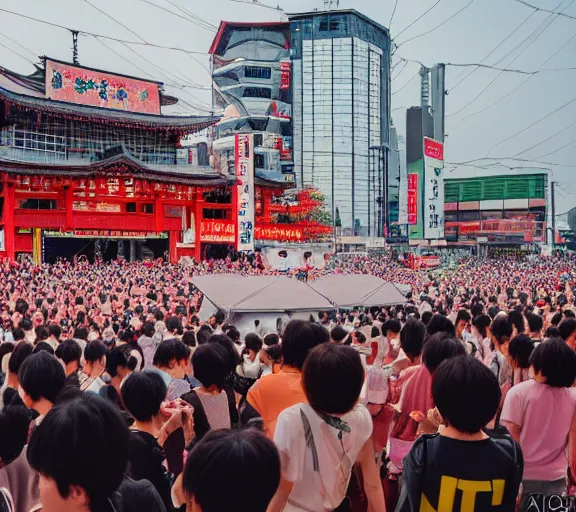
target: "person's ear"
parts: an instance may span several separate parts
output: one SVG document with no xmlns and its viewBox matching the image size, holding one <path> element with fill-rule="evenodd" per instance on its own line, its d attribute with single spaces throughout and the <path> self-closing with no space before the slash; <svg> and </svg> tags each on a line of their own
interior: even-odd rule
<svg viewBox="0 0 576 512">
<path fill-rule="evenodd" d="M 86 509 L 90 506 L 90 501 L 88 496 L 86 492 L 82 487 L 73 485 L 75 486 L 70 486 L 69 491 L 70 489 L 69 499 L 77 505 L 79 509 Z"/>
</svg>

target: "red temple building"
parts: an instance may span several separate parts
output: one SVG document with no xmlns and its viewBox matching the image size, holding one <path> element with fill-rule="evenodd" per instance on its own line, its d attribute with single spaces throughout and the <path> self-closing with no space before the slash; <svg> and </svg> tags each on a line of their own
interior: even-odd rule
<svg viewBox="0 0 576 512">
<path fill-rule="evenodd" d="M 238 135 L 235 163 L 227 172 L 218 172 L 210 166 L 207 146 L 182 147 L 181 139 L 216 124 L 218 117 L 176 116 L 162 115 L 162 107 L 177 103 L 177 99 L 165 94 L 160 83 L 79 66 L 46 58 L 33 75 L 25 76 L 0 68 L 0 257 L 16 260 L 23 255 L 32 255 L 37 263 L 83 255 L 92 260 L 98 254 L 105 260 L 123 257 L 129 260 L 167 256 L 174 263 L 185 255 L 198 259 L 225 256 L 230 249 L 251 250 L 256 239 L 295 242 L 309 240 L 331 229 L 304 220 L 285 224 L 273 214 L 295 207 L 279 205 L 279 198 L 288 184 L 279 184 L 254 176 L 252 135 Z"/>
</svg>

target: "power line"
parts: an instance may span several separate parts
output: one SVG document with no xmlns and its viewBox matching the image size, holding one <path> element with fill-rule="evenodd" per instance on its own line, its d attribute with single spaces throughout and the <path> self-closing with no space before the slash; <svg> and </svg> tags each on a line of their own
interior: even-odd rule
<svg viewBox="0 0 576 512">
<path fill-rule="evenodd" d="M 3 33 L 0 32 L 0 36 L 1 35 L 15 44 L 21 48 L 27 51 L 36 58 L 38 58 L 38 55 L 34 52 L 28 48 L 19 43 L 19 42 Z"/>
<path fill-rule="evenodd" d="M 479 67 L 498 71 L 522 74 L 527 75 L 534 75 L 542 72 L 549 71 L 561 71 L 572 70 L 576 69 L 576 68 L 568 68 L 546 69 L 535 70 L 531 71 L 512 68 L 503 68 L 484 64 L 480 63 L 455 63 L 447 62 L 443 64 L 446 66 L 459 67 Z M 417 60 L 404 58 L 405 57 L 398 56 L 399 59 L 420 64 L 422 66 L 427 68 L 430 67 Z"/>
<path fill-rule="evenodd" d="M 24 56 L 20 53 L 1 42 L 0 41 L 0 45 L 21 58 L 34 65 L 34 62 L 29 59 L 29 58 Z"/>
<path fill-rule="evenodd" d="M 415 20 L 406 27 L 396 35 L 396 39 L 398 37 L 421 19 L 427 14 L 443 0 L 437 0 L 434 4 Z"/>
<path fill-rule="evenodd" d="M 542 161 L 531 159 L 520 158 L 512 157 L 484 157 L 480 158 L 474 159 L 468 161 L 462 162 L 444 162 L 449 165 L 466 166 L 472 163 L 487 160 L 508 160 L 524 162 L 537 163 L 547 165 L 558 166 L 563 167 L 576 168 L 576 165 L 572 164 L 564 164 Z"/>
<path fill-rule="evenodd" d="M 414 36 L 404 41 L 399 43 L 397 47 L 398 48 L 409 42 L 429 34 L 441 27 L 446 23 L 468 8 L 475 0 L 470 0 L 466 5 L 452 15 L 441 22 L 440 24 L 433 28 L 416 36 Z"/>
<path fill-rule="evenodd" d="M 551 136 L 535 145 L 532 146 L 512 156 L 518 156 L 522 154 L 532 150 L 541 145 L 547 142 L 555 137 L 560 134 L 564 132 L 570 128 L 576 125 L 576 120 L 575 122 L 568 126 L 557 132 Z M 535 157 L 537 158 L 541 158 L 541 156 L 539 157 Z"/>
<path fill-rule="evenodd" d="M 464 110 L 474 102 L 488 90 L 492 85 L 503 73 L 502 70 L 498 75 L 483 88 L 478 94 L 462 107 L 456 111 L 452 113 L 446 115 L 446 117 L 451 117 L 458 114 Z M 531 45 L 535 43 L 557 18 L 557 17 L 550 21 L 530 43 L 509 63 L 512 64 L 519 59 L 522 54 L 526 52 Z M 548 20 L 554 16 L 550 15 L 546 19 L 538 28 L 542 28 Z M 519 44 L 522 44 L 530 38 L 534 34 L 531 34 Z M 518 46 L 517 46 L 503 57 L 504 58 L 514 51 Z M 567 8 L 571 4 L 573 0 L 570 0 L 568 4 L 564 7 Z"/>
<path fill-rule="evenodd" d="M 283 10 L 278 4 L 277 7 L 274 7 L 263 4 L 258 0 L 251 0 L 253 1 L 245 0 L 229 0 L 238 3 L 240 3 L 258 6 L 264 8 L 280 11 L 284 12 L 284 8 Z"/>
<path fill-rule="evenodd" d="M 391 82 L 392 82 L 397 79 L 400 75 L 406 68 L 408 66 L 408 62 L 403 62 L 404 65 L 403 66 L 400 70 L 396 75 L 395 77 L 392 77 Z"/>
<path fill-rule="evenodd" d="M 561 12 L 557 12 L 552 10 L 544 9 L 533 5 L 523 0 L 515 0 L 518 2 L 537 11 L 547 12 L 553 14 L 557 14 L 564 17 L 571 19 L 575 19 L 576 21 L 576 17 Z"/>
<path fill-rule="evenodd" d="M 145 43 L 137 41 L 132 41 L 113 37 L 86 31 L 82 30 L 78 30 L 80 34 L 92 36 L 123 43 L 142 46 L 146 46 L 169 50 L 176 51 L 191 55 L 207 55 L 207 52 L 203 52 L 188 50 L 181 48 L 156 44 L 150 43 L 149 42 Z M 0 8 L 0 12 L 3 12 L 34 21 L 58 28 L 73 32 L 75 29 L 29 16 L 2 8 Z"/>
<path fill-rule="evenodd" d="M 148 0 L 139 0 L 142 2 L 152 6 L 162 11 L 194 24 L 194 25 L 209 31 L 211 32 L 215 32 L 217 28 L 206 21 L 200 18 L 194 19 L 190 19 L 191 15 L 187 13 L 181 8 L 178 5 L 166 0 L 169 3 L 179 9 L 190 17 L 186 17 L 172 11 L 164 7 L 154 3 Z"/>
<path fill-rule="evenodd" d="M 393 10 L 388 26 L 389 31 L 391 31 L 391 27 L 394 16 L 398 5 L 399 0 L 396 0 L 395 3 Z"/>
<path fill-rule="evenodd" d="M 483 63 L 497 50 L 529 20 L 536 13 L 534 11 L 530 14 L 514 29 L 501 41 L 480 61 Z M 459 81 L 453 86 L 448 90 L 453 91 L 457 87 L 464 81 L 468 79 L 472 74 L 476 72 L 479 68 L 475 68 L 466 76 Z"/>
<path fill-rule="evenodd" d="M 209 22 L 203 18 L 197 15 L 193 12 L 181 6 L 175 2 L 171 0 L 165 0 L 169 3 L 175 7 L 182 12 L 186 14 L 192 18 L 205 25 L 212 31 L 217 31 L 219 27 Z"/>
<path fill-rule="evenodd" d="M 557 149 L 545 154 L 537 156 L 536 158 L 538 159 L 543 158 L 556 153 L 575 143 L 576 143 L 576 139 L 573 139 L 573 140 L 569 142 L 563 146 Z"/>
<path fill-rule="evenodd" d="M 149 43 L 144 39 L 137 33 L 101 9 L 93 4 L 88 0 L 82 0 L 96 10 L 122 27 L 126 30 L 131 33 L 137 37 L 143 42 L 147 44 Z"/>
<path fill-rule="evenodd" d="M 392 96 L 398 93 L 402 90 L 415 78 L 419 75 L 419 71 L 417 71 L 404 85 L 397 90 L 391 93 L 391 97 Z"/>
<path fill-rule="evenodd" d="M 544 116 L 518 132 L 507 138 L 501 141 L 495 145 L 491 147 L 487 154 L 489 156 L 493 149 L 523 133 L 530 129 L 532 127 L 551 116 L 562 109 L 575 102 L 576 102 L 576 97 L 568 101 L 568 102 L 549 113 Z"/>
</svg>

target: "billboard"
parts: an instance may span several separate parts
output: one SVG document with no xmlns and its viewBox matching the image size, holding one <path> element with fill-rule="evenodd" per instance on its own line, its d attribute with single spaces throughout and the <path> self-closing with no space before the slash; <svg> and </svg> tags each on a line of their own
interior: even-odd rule
<svg viewBox="0 0 576 512">
<path fill-rule="evenodd" d="M 423 160 L 419 159 L 408 163 L 408 199 L 409 204 L 408 209 L 408 232 L 410 239 L 423 239 L 423 206 L 424 198 L 423 185 L 424 183 Z M 410 207 L 410 193 L 413 202 Z M 412 187 L 412 191 L 410 192 L 410 187 Z"/>
<path fill-rule="evenodd" d="M 237 200 L 237 221 L 236 250 L 241 251 L 254 251 L 254 214 L 255 204 L 254 181 L 254 159 L 253 134 L 235 134 L 235 149 Z"/>
<path fill-rule="evenodd" d="M 418 221 L 418 186 L 419 182 L 417 173 L 413 173 L 408 175 L 407 196 L 407 223 L 410 225 L 416 225 Z"/>
<path fill-rule="evenodd" d="M 160 101 L 159 84 L 139 79 L 117 75 L 46 59 L 45 84 L 46 97 L 53 100 L 95 107 L 114 109 L 142 113 L 160 115 Z"/>
<path fill-rule="evenodd" d="M 430 240 L 444 239 L 444 167 L 443 144 L 430 138 L 424 137 L 424 178 L 425 182 L 424 189 L 424 238 Z"/>
</svg>

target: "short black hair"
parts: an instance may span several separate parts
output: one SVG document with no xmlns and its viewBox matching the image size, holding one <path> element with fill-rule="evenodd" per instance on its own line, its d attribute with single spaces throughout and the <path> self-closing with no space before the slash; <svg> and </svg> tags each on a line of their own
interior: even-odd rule
<svg viewBox="0 0 576 512">
<path fill-rule="evenodd" d="M 424 311 L 421 316 L 421 321 L 427 326 L 428 322 L 429 323 L 433 316 L 433 313 L 430 311 Z"/>
<path fill-rule="evenodd" d="M 540 374 L 546 378 L 546 384 L 555 387 L 572 387 L 576 378 L 576 352 L 565 343 L 565 341 L 559 338 L 552 338 L 547 341 L 538 345 L 534 350 L 531 357 L 531 364 L 535 372 Z"/>
<path fill-rule="evenodd" d="M 263 338 L 263 342 L 265 346 L 269 347 L 271 346 L 278 345 L 280 341 L 279 335 L 275 332 L 271 332 L 266 334 Z"/>
<path fill-rule="evenodd" d="M 492 320 L 487 314 L 481 314 L 473 318 L 472 324 L 485 339 L 489 335 L 487 330 L 490 326 Z"/>
<path fill-rule="evenodd" d="M 508 320 L 511 325 L 516 328 L 517 333 L 523 333 L 525 329 L 524 318 L 521 312 L 513 309 L 508 312 Z"/>
<path fill-rule="evenodd" d="M 176 316 L 170 316 L 166 321 L 166 327 L 168 331 L 168 332 L 173 333 L 178 331 L 182 326 L 180 319 Z"/>
<path fill-rule="evenodd" d="M 54 357 L 55 353 L 55 352 L 53 348 L 50 344 L 45 341 L 37 341 L 35 345 L 32 353 L 35 354 L 42 351 L 46 352 Z"/>
<path fill-rule="evenodd" d="M 318 323 L 311 323 L 312 331 L 313 331 L 316 338 L 316 344 L 324 343 L 328 343 L 330 340 L 330 336 L 329 332 L 326 327 Z"/>
<path fill-rule="evenodd" d="M 64 370 L 62 366 L 54 356 L 44 351 L 30 355 L 23 363 L 18 373 L 19 383 L 26 394 L 35 402 L 43 398 L 53 403 L 55 403 L 58 396 L 64 386 L 66 378 Z"/>
<path fill-rule="evenodd" d="M 237 328 L 233 326 L 229 326 L 228 328 L 224 330 L 224 333 L 235 343 L 240 343 L 240 337 L 241 337 L 240 333 Z"/>
<path fill-rule="evenodd" d="M 142 325 L 141 330 L 141 334 L 148 337 L 152 337 L 155 333 L 155 327 L 153 322 L 149 321 L 147 321 Z"/>
<path fill-rule="evenodd" d="M 530 332 L 539 332 L 542 330 L 544 323 L 543 325 L 543 320 L 541 316 L 537 314 L 533 313 L 528 313 L 530 314 L 526 315 L 528 325 Z"/>
<path fill-rule="evenodd" d="M 445 333 L 451 336 L 455 336 L 455 326 L 448 318 L 443 315 L 437 313 L 432 316 L 426 327 L 428 336 L 431 336 L 437 333 Z"/>
<path fill-rule="evenodd" d="M 322 342 L 313 328 L 311 323 L 303 320 L 291 320 L 285 327 L 282 338 L 282 346 L 283 364 L 292 366 L 298 369 L 302 369 L 305 360 L 310 350 Z"/>
<path fill-rule="evenodd" d="M 233 510 L 256 512 L 265 512 L 277 489 L 280 481 L 280 458 L 275 444 L 261 432 L 255 429 L 243 430 L 219 430 L 208 433 L 197 443 L 189 454 L 183 474 L 182 486 L 188 497 L 193 497 L 204 512 L 221 512 Z M 258 489 L 253 489 L 254 492 L 246 492 L 247 488 L 253 486 L 254 482 L 258 482 Z M 226 492 L 222 492 L 221 485 L 223 481 L 227 482 Z"/>
<path fill-rule="evenodd" d="M 557 312 L 553 314 L 550 320 L 551 325 L 558 326 L 561 321 L 563 317 L 562 313 L 558 312 Z"/>
<path fill-rule="evenodd" d="M 19 405 L 9 405 L 4 407 L 0 413 L 0 461 L 6 465 L 13 461 L 19 456 L 27 442 L 30 424 L 30 417 L 28 409 Z"/>
<path fill-rule="evenodd" d="M 116 347 L 107 354 L 106 365 L 106 370 L 110 377 L 116 377 L 118 374 L 118 367 L 125 368 L 131 371 L 136 370 L 138 363 L 138 359 L 131 354 L 134 347 L 129 344 L 125 344 Z"/>
<path fill-rule="evenodd" d="M 246 349 L 250 349 L 257 353 L 262 349 L 263 343 L 262 339 L 255 333 L 247 333 L 244 339 Z"/>
<path fill-rule="evenodd" d="M 462 355 L 443 361 L 433 374 L 432 391 L 434 402 L 446 424 L 461 432 L 472 434 L 478 432 L 493 419 L 498 409 L 501 396 L 501 391 L 496 377 L 483 363 L 473 357 Z"/>
<path fill-rule="evenodd" d="M 516 362 L 520 368 L 526 369 L 530 367 L 530 358 L 534 348 L 534 342 L 527 334 L 519 334 L 510 341 L 508 347 L 509 357 Z"/>
<path fill-rule="evenodd" d="M 121 484 L 128 461 L 129 431 L 125 421 L 118 410 L 111 404 L 92 393 L 85 393 L 57 405 L 50 410 L 31 437 L 27 452 L 28 462 L 33 469 L 42 475 L 55 481 L 60 495 L 64 498 L 68 497 L 72 486 L 82 487 L 89 498 L 91 507 L 103 506 Z M 90 463 L 86 462 L 86 453 L 90 453 Z"/>
<path fill-rule="evenodd" d="M 94 363 L 101 360 L 108 352 L 107 348 L 103 342 L 95 340 L 87 344 L 84 350 L 84 357 L 85 361 L 90 363 Z"/>
<path fill-rule="evenodd" d="M 174 361 L 179 362 L 185 360 L 189 360 L 192 350 L 181 341 L 175 338 L 162 341 L 157 348 L 153 358 L 153 365 L 157 367 L 169 367 L 171 362 Z"/>
<path fill-rule="evenodd" d="M 190 347 L 196 347 L 197 343 L 197 341 L 196 334 L 194 330 L 187 330 L 184 334 L 183 333 L 182 342 L 186 345 Z"/>
<path fill-rule="evenodd" d="M 426 326 L 420 321 L 410 317 L 400 332 L 400 341 L 401 347 L 410 360 L 413 360 L 420 356 L 424 345 L 424 341 L 426 333 Z"/>
<path fill-rule="evenodd" d="M 560 335 L 558 327 L 550 325 L 546 330 L 544 334 L 544 338 L 549 338 L 560 337 Z"/>
<path fill-rule="evenodd" d="M 192 356 L 192 364 L 194 377 L 201 382 L 204 387 L 209 387 L 214 385 L 221 390 L 224 386 L 226 379 L 230 372 L 229 357 L 226 349 L 218 343 L 207 343 L 197 348 Z"/>
<path fill-rule="evenodd" d="M 233 341 L 226 335 L 222 334 L 213 335 L 208 339 L 208 343 L 215 343 L 220 345 L 226 350 L 227 354 L 227 360 L 228 364 L 229 372 L 235 372 L 237 365 L 241 363 L 242 359 L 239 354 Z"/>
<path fill-rule="evenodd" d="M 9 361 L 8 366 L 10 373 L 18 375 L 20 369 L 24 361 L 32 354 L 33 350 L 33 346 L 29 343 L 24 341 L 20 341 L 15 345 L 10 357 Z"/>
<path fill-rule="evenodd" d="M 136 420 L 145 422 L 149 421 L 159 413 L 162 402 L 166 399 L 167 392 L 167 388 L 161 376 L 153 371 L 148 370 L 141 372 L 134 372 L 127 377 L 121 389 L 122 400 L 126 409 Z"/>
<path fill-rule="evenodd" d="M 62 360 L 66 365 L 71 362 L 76 361 L 80 365 L 82 354 L 82 350 L 79 344 L 75 340 L 69 339 L 62 342 L 57 348 L 55 354 L 57 358 Z"/>
<path fill-rule="evenodd" d="M 14 338 L 15 342 L 18 342 L 24 340 L 25 336 L 25 332 L 24 331 L 21 327 L 17 327 L 19 328 L 14 329 L 12 333 Z"/>
<path fill-rule="evenodd" d="M 50 337 L 51 336 L 55 336 L 54 337 L 59 340 L 62 333 L 62 331 L 60 327 L 57 323 L 53 322 L 51 323 L 50 323 L 48 328 Z"/>
<path fill-rule="evenodd" d="M 88 331 L 86 328 L 82 327 L 78 327 L 74 329 L 73 337 L 77 339 L 80 339 L 86 341 L 88 336 Z"/>
<path fill-rule="evenodd" d="M 462 342 L 444 332 L 438 332 L 428 338 L 424 346 L 422 356 L 423 363 L 432 375 L 442 362 L 453 357 L 466 354 L 466 350 Z"/>
<path fill-rule="evenodd" d="M 344 339 L 349 335 L 348 331 L 341 326 L 337 324 L 330 332 L 330 336 L 333 341 L 337 343 L 340 343 L 344 341 Z"/>
<path fill-rule="evenodd" d="M 197 333 L 197 340 L 199 345 L 201 345 L 207 343 L 210 338 L 213 334 L 213 329 L 209 326 L 207 324 L 203 324 L 199 329 Z"/>
<path fill-rule="evenodd" d="M 387 331 L 391 331 L 396 334 L 400 332 L 402 327 L 400 322 L 396 319 L 395 318 L 391 318 L 384 322 L 381 327 L 381 333 L 385 336 L 387 332 Z"/>
<path fill-rule="evenodd" d="M 459 309 L 455 320 L 455 324 L 457 324 L 461 321 L 470 322 L 472 318 L 470 313 L 468 310 L 464 309 Z"/>
<path fill-rule="evenodd" d="M 509 321 L 506 315 L 498 314 L 494 319 L 491 324 L 490 329 L 493 336 L 497 341 L 501 344 L 509 340 L 512 335 L 513 331 L 512 325 Z"/>
<path fill-rule="evenodd" d="M 302 385 L 309 403 L 316 411 L 331 414 L 343 414 L 349 412 L 357 402 L 364 382 L 365 374 L 359 354 L 355 349 L 342 345 L 324 343 L 313 349 L 308 356 L 302 370 Z"/>
<path fill-rule="evenodd" d="M 561 338 L 565 341 L 576 331 L 576 319 L 569 317 L 567 317 L 562 320 L 558 326 L 559 334 Z"/>
</svg>

